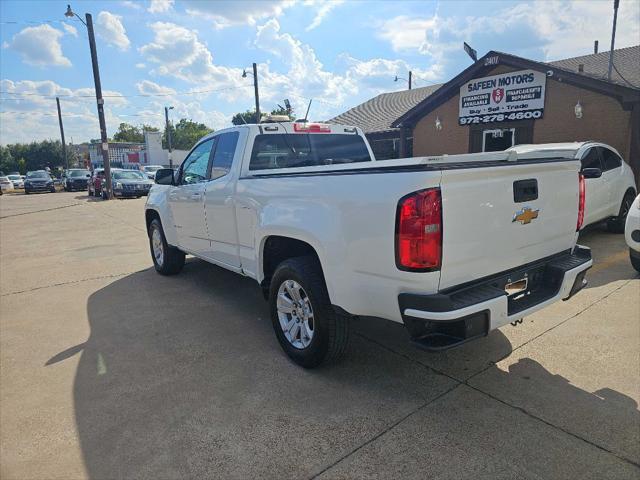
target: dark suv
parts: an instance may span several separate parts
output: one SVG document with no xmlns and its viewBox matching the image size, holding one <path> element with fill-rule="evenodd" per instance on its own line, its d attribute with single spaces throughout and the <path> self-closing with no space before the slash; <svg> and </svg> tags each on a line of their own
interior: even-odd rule
<svg viewBox="0 0 640 480">
<path fill-rule="evenodd" d="M 25 195 L 34 192 L 56 192 L 54 182 L 49 173 L 44 170 L 39 170 L 37 171 L 32 171 L 27 173 L 24 183 Z"/>
<path fill-rule="evenodd" d="M 86 169 L 69 169 L 63 173 L 62 178 L 62 185 L 65 191 L 83 190 L 87 189 L 88 180 L 91 176 L 91 172 Z"/>
</svg>

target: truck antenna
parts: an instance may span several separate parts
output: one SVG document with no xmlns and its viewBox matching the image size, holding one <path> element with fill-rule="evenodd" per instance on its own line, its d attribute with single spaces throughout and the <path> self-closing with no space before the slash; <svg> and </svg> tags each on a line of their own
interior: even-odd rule
<svg viewBox="0 0 640 480">
<path fill-rule="evenodd" d="M 313 99 L 310 99 L 306 113 L 304 118 L 304 122 L 307 122 L 308 116 L 308 115 L 312 102 Z"/>
</svg>

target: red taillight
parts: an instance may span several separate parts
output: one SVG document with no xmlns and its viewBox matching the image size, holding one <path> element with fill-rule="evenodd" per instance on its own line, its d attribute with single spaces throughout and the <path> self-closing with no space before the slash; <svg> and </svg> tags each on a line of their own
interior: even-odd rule
<svg viewBox="0 0 640 480">
<path fill-rule="evenodd" d="M 294 123 L 294 132 L 317 133 L 330 133 L 331 129 L 330 125 L 325 124 L 303 123 Z"/>
<path fill-rule="evenodd" d="M 585 179 L 583 175 L 579 173 L 579 196 L 578 213 L 577 226 L 576 231 L 578 231 L 582 228 L 584 220 L 585 208 Z"/>
<path fill-rule="evenodd" d="M 396 263 L 398 268 L 405 270 L 426 271 L 439 269 L 441 265 L 442 241 L 442 226 L 441 195 L 439 188 L 432 188 L 413 193 L 401 199 L 398 205 L 396 235 Z"/>
</svg>

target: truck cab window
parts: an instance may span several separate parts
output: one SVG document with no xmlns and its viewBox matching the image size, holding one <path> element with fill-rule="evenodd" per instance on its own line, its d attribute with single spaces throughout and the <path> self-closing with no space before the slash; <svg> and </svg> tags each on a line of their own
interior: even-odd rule
<svg viewBox="0 0 640 480">
<path fill-rule="evenodd" d="M 217 136 L 217 144 L 214 153 L 210 178 L 213 179 L 219 178 L 227 174 L 231 168 L 239 136 L 239 132 L 228 132 Z"/>
<path fill-rule="evenodd" d="M 608 171 L 620 167 L 622 163 L 621 159 L 616 153 L 609 149 L 603 147 L 599 147 L 601 152 L 603 167 L 603 171 Z"/>
<path fill-rule="evenodd" d="M 600 161 L 600 157 L 596 148 L 595 147 L 589 149 L 583 156 L 581 160 L 581 165 L 582 169 L 591 168 L 595 168 L 602 169 L 601 163 Z"/>
<path fill-rule="evenodd" d="M 214 139 L 210 139 L 201 143 L 193 149 L 189 155 L 185 160 L 183 164 L 180 184 L 191 184 L 206 181 L 207 177 L 207 171 L 211 149 L 214 143 Z"/>
</svg>

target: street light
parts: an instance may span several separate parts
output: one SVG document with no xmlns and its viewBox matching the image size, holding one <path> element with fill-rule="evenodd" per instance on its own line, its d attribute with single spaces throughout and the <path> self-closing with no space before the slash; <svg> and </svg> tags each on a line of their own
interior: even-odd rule
<svg viewBox="0 0 640 480">
<path fill-rule="evenodd" d="M 86 22 L 71 9 L 70 5 L 67 5 L 67 10 L 64 15 L 69 18 L 76 17 L 84 24 L 87 29 L 88 33 L 92 64 L 98 113 L 101 135 L 101 148 L 103 160 L 106 184 L 106 199 L 113 199 L 110 162 L 108 152 L 108 141 L 106 129 L 106 124 L 104 114 L 104 103 L 101 86 L 93 24 L 91 14 L 85 13 Z"/>
<path fill-rule="evenodd" d="M 168 150 L 169 165 L 171 169 L 173 168 L 172 159 L 172 143 L 171 132 L 170 128 L 169 123 L 168 111 L 175 108 L 172 106 L 165 106 L 165 116 L 167 136 Z"/>
<path fill-rule="evenodd" d="M 403 80 L 408 82 L 408 89 L 411 90 L 412 88 L 412 73 L 413 72 L 409 71 L 409 77 L 410 78 L 406 79 L 402 77 L 398 77 L 397 74 L 394 79 L 394 82 L 398 82 L 399 80 Z"/>
<path fill-rule="evenodd" d="M 261 116 L 259 102 L 258 82 L 257 69 L 257 64 L 253 62 L 252 66 L 253 70 L 254 86 L 255 101 L 256 109 L 256 123 L 260 123 L 260 118 Z M 246 69 L 243 69 L 242 78 L 247 78 L 248 75 Z"/>
</svg>

